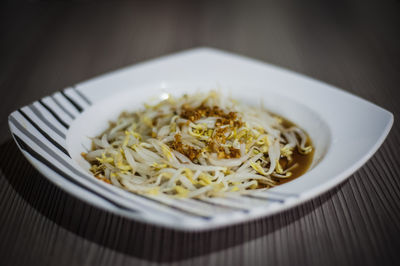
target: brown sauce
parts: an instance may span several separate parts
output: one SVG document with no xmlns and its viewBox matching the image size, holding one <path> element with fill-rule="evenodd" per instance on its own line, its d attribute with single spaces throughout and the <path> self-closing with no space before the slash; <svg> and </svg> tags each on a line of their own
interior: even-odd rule
<svg viewBox="0 0 400 266">
<path fill-rule="evenodd" d="M 289 162 L 286 157 L 280 159 L 279 162 L 284 170 L 291 167 L 296 164 L 298 165 L 290 170 L 291 176 L 287 178 L 283 178 L 273 177 L 272 178 L 276 183 L 276 185 L 280 185 L 291 181 L 301 176 L 308 170 L 312 163 L 315 150 L 315 148 L 312 144 L 312 142 L 307 133 L 305 132 L 307 136 L 306 146 L 312 146 L 313 148 L 311 152 L 307 154 L 301 154 L 296 147 L 292 154 L 292 160 Z M 281 125 L 286 128 L 294 127 L 299 127 L 294 123 L 276 114 L 272 113 L 272 115 L 282 120 Z M 193 152 L 194 156 L 193 158 L 189 155 L 185 153 L 185 150 L 179 149 L 178 145 L 172 145 L 171 149 L 172 148 L 186 155 L 193 161 L 194 157 L 198 154 Z M 115 127 L 115 123 L 111 122 L 108 129 L 103 132 L 106 132 L 114 127 Z M 92 141 L 92 150 L 94 150 L 96 145 Z M 263 188 L 266 186 L 260 183 L 258 188 Z M 178 139 L 174 140 L 179 143 L 180 136 L 178 136 Z M 124 113 L 120 116 L 126 115 L 128 114 Z M 103 133 L 98 137 L 100 137 L 105 133 Z"/>
<path fill-rule="evenodd" d="M 287 178 L 274 178 L 278 185 L 283 184 L 289 182 L 298 177 L 302 175 L 308 170 L 312 163 L 315 149 L 314 145 L 313 148 L 311 152 L 305 155 L 298 152 L 297 147 L 293 152 L 292 157 L 292 161 L 290 162 L 285 158 L 281 158 L 279 161 L 283 169 L 287 169 L 287 168 L 292 166 L 297 163 L 298 166 L 289 171 L 293 174 Z M 296 124 L 280 116 L 275 115 L 282 119 L 282 125 L 287 128 L 294 126 L 298 127 Z M 312 142 L 307 133 L 307 137 L 306 146 L 312 145 Z"/>
</svg>

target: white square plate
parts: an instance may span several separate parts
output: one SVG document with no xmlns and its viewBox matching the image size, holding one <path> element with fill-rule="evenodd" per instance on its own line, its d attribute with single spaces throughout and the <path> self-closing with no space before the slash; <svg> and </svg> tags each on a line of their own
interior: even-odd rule
<svg viewBox="0 0 400 266">
<path fill-rule="evenodd" d="M 204 230 L 246 221 L 285 210 L 318 195 L 339 184 L 365 163 L 384 141 L 393 123 L 393 114 L 369 102 L 322 82 L 255 60 L 208 48 L 199 48 L 163 57 L 100 76 L 44 98 L 14 112 L 9 117 L 9 124 L 13 137 L 26 158 L 47 178 L 71 194 L 102 209 L 136 220 L 180 230 Z M 315 147 L 315 157 L 310 170 L 302 176 L 290 182 L 263 192 L 254 192 L 245 196 L 217 198 L 206 200 L 180 199 L 139 195 L 127 192 L 98 180 L 90 174 L 88 163 L 79 155 L 90 147 L 89 136 L 96 136 L 107 127 L 108 121 L 116 119 L 120 111 L 138 109 L 144 101 L 167 92 L 178 95 L 200 89 L 209 90 L 218 87 L 247 104 L 258 104 L 261 100 L 266 108 L 291 120 L 308 132 Z"/>
</svg>

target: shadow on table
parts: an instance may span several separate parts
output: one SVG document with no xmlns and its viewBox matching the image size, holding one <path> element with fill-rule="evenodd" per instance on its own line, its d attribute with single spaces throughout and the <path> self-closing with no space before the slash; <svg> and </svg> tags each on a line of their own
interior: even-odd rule
<svg viewBox="0 0 400 266">
<path fill-rule="evenodd" d="M 304 204 L 294 209 L 262 219 L 210 231 L 200 232 L 183 232 L 157 227 L 127 219 L 96 208 L 66 193 L 45 178 L 26 160 L 18 149 L 14 141 L 10 139 L 0 146 L 0 168 L 9 183 L 20 196 L 34 208 L 46 217 L 67 230 L 88 240 L 103 246 L 134 257 L 151 261 L 164 262 L 177 261 L 199 256 L 226 249 L 269 234 L 296 221 L 309 213 L 329 199 L 337 192 L 337 188 L 315 200 Z"/>
</svg>

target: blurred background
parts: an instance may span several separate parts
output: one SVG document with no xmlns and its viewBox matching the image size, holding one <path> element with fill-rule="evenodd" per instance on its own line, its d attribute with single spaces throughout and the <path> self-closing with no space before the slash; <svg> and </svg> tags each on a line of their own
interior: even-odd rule
<svg viewBox="0 0 400 266">
<path fill-rule="evenodd" d="M 397 154 L 400 143 L 400 128 L 397 118 L 400 113 L 400 0 L 379 1 L 345 0 L 327 1 L 299 1 L 293 0 L 271 1 L 67 1 L 3 1 L 0 6 L 0 128 L 1 158 L 12 158 L 1 162 L 0 196 L 0 258 L 6 258 L 9 264 L 70 265 L 114 265 L 155 261 L 191 260 L 193 264 L 248 265 L 269 263 L 275 265 L 394 265 L 398 261 L 400 205 L 400 160 Z M 7 117 L 10 112 L 37 99 L 69 86 L 113 70 L 167 54 L 200 46 L 208 46 L 251 57 L 310 76 L 344 89 L 375 103 L 395 114 L 395 121 L 392 131 L 383 147 L 372 160 L 345 184 L 306 204 L 274 217 L 227 229 L 213 235 L 182 235 L 140 227 L 141 240 L 135 244 L 129 242 L 119 243 L 112 233 L 138 237 L 137 225 L 95 209 L 73 198 L 44 179 L 18 153 L 8 131 Z M 166 236 L 172 240 L 171 250 L 166 242 L 153 254 L 152 245 Z M 99 234 L 89 228 L 99 220 Z M 183 254 L 178 244 L 187 245 Z M 196 242 L 197 250 L 190 246 L 191 241 Z M 111 227 L 116 230 L 103 235 Z M 117 249 L 121 245 L 126 245 L 123 251 Z"/>
<path fill-rule="evenodd" d="M 351 91 L 360 85 L 360 80 L 365 80 L 374 75 L 374 81 L 366 84 L 376 90 L 358 91 L 359 95 L 370 100 L 376 99 L 373 95 L 367 95 L 367 91 L 379 93 L 388 93 L 385 89 L 392 84 L 399 84 L 400 56 L 400 2 L 395 0 L 381 1 L 338 0 L 334 1 L 298 1 L 294 0 L 272 1 L 127 1 L 17 1 L 2 2 L 0 10 L 0 89 L 9 93 L 3 94 L 3 100 L 10 104 L 1 106 L 1 133 L 5 130 L 5 115 L 16 108 L 55 91 L 112 70 L 170 53 L 200 46 L 210 46 L 255 58 L 305 74 Z"/>
</svg>

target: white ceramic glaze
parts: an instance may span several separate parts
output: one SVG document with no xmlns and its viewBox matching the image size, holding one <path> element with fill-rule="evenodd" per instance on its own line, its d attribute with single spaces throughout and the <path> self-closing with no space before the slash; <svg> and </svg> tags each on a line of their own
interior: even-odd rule
<svg viewBox="0 0 400 266">
<path fill-rule="evenodd" d="M 77 85 L 64 91 L 68 98 L 59 94 L 41 100 L 56 112 L 62 120 L 69 123 L 65 140 L 50 130 L 48 134 L 68 151 L 71 158 L 66 156 L 45 139 L 36 128 L 31 126 L 21 113 L 15 112 L 10 115 L 10 128 L 24 154 L 46 177 L 72 194 L 103 209 L 141 221 L 182 230 L 205 230 L 270 215 L 301 203 L 324 192 L 340 183 L 365 163 L 381 145 L 393 124 L 393 115 L 380 107 L 353 95 L 327 84 L 284 69 L 251 59 L 208 48 L 199 48 L 156 59 L 104 75 Z M 290 182 L 274 188 L 264 195 L 273 200 L 264 200 L 239 197 L 235 206 L 241 206 L 245 211 L 225 211 L 221 206 L 230 204 L 226 199 L 216 199 L 220 207 L 213 207 L 183 200 L 158 199 L 149 202 L 146 198 L 140 197 L 93 179 L 88 170 L 88 163 L 79 155 L 90 147 L 91 142 L 88 136 L 96 136 L 108 126 L 108 121 L 115 120 L 120 113 L 125 110 L 132 111 L 142 107 L 142 104 L 150 99 L 156 100 L 167 92 L 176 95 L 211 89 L 220 89 L 223 93 L 248 104 L 257 105 L 262 102 L 266 108 L 291 120 L 308 132 L 316 149 L 312 168 L 302 176 Z M 55 172 L 32 156 L 32 151 L 21 145 L 21 141 L 51 161 L 51 156 L 58 156 L 69 165 L 53 163 L 83 186 L 91 189 L 92 193 L 63 178 L 61 174 Z M 40 127 L 48 129 L 40 118 L 40 112 L 49 117 L 47 123 L 54 123 L 53 129 L 62 131 L 63 127 L 49 115 L 43 106 L 36 102 L 37 110 L 26 107 L 22 109 Z M 109 204 L 107 199 L 122 205 L 135 206 L 135 212 L 119 208 Z M 202 217 L 201 219 L 188 214 L 175 211 L 171 206 L 177 206 Z M 83 108 L 82 112 L 77 111 L 69 102 L 68 97 Z M 18 125 L 26 125 L 25 129 Z M 32 135 L 38 137 L 34 141 Z"/>
</svg>

